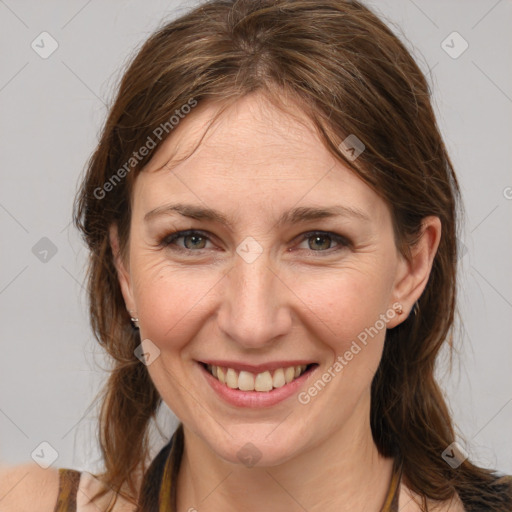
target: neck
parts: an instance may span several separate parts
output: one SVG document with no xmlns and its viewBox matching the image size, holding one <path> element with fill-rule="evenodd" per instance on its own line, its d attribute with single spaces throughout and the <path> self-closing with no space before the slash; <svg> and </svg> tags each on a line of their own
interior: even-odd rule
<svg viewBox="0 0 512 512">
<path fill-rule="evenodd" d="M 373 441 L 369 421 L 352 418 L 343 427 L 311 449 L 280 465 L 268 467 L 247 467 L 225 461 L 217 456 L 202 440 L 185 427 L 185 446 L 177 483 L 177 512 L 185 512 L 197 510 L 207 510 L 213 512 L 253 512 L 260 511 L 263 504 L 278 512 L 310 512 L 380 510 L 387 495 L 393 468 L 393 460 L 381 457 Z"/>
</svg>

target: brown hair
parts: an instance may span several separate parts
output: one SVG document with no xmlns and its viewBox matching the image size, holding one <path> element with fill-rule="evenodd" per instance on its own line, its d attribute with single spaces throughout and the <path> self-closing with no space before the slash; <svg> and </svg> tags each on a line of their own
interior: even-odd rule
<svg viewBox="0 0 512 512">
<path fill-rule="evenodd" d="M 427 499 L 447 500 L 457 492 L 463 500 L 477 499 L 491 510 L 501 510 L 506 497 L 491 489 L 496 475 L 467 461 L 453 470 L 440 455 L 455 439 L 450 414 L 434 375 L 436 357 L 444 342 L 452 346 L 456 295 L 458 184 L 430 104 L 430 90 L 423 73 L 400 41 L 383 22 L 359 2 L 339 0 L 211 0 L 162 27 L 147 40 L 126 70 L 102 133 L 100 142 L 91 159 L 75 204 L 75 221 L 90 249 L 88 284 L 91 323 L 96 337 L 115 362 L 104 392 L 98 433 L 106 470 L 99 476 L 109 486 L 134 501 L 138 498 L 134 472 L 145 473 L 149 452 L 148 429 L 162 402 L 143 364 L 133 354 L 141 340 L 137 331 L 132 328 L 119 286 L 108 236 L 110 225 L 118 225 L 122 254 L 128 243 L 131 192 L 135 178 L 164 140 L 154 136 L 163 125 L 172 137 L 171 116 L 185 111 L 181 107 L 215 99 L 228 106 L 250 92 L 263 92 L 276 107 L 284 108 L 284 97 L 293 99 L 313 123 L 327 148 L 383 198 L 392 212 L 397 245 L 405 256 L 419 234 L 423 217 L 437 215 L 442 222 L 442 235 L 429 280 L 419 302 L 419 310 L 400 325 L 388 331 L 382 359 L 372 384 L 371 427 L 380 454 L 401 460 L 407 485 L 423 498 L 423 508 L 427 510 Z M 365 151 L 354 161 L 338 148 L 347 135 L 355 135 L 365 144 Z M 148 144 L 149 137 L 156 145 L 143 157 L 137 151 Z"/>
</svg>

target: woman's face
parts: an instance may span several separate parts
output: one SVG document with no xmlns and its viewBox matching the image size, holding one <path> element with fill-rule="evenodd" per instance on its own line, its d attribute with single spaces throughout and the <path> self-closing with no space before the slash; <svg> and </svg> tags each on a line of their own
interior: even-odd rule
<svg viewBox="0 0 512 512">
<path fill-rule="evenodd" d="M 277 465 L 343 432 L 350 436 L 369 429 L 370 386 L 381 357 L 386 330 L 406 318 L 397 314 L 392 305 L 402 301 L 400 290 L 408 268 L 395 247 L 390 210 L 374 192 L 330 154 L 313 131 L 253 94 L 245 97 L 223 114 L 192 156 L 172 169 L 164 167 L 175 149 L 178 157 L 196 144 L 217 107 L 204 102 L 184 118 L 134 182 L 128 261 L 117 265 L 127 308 L 135 311 L 139 319 L 141 340 L 151 356 L 148 372 L 163 399 L 185 425 L 214 454 L 235 463 L 259 459 L 259 465 Z M 173 232 L 187 230 L 195 231 L 172 239 Z M 307 371 L 296 379 L 305 366 Z"/>
</svg>

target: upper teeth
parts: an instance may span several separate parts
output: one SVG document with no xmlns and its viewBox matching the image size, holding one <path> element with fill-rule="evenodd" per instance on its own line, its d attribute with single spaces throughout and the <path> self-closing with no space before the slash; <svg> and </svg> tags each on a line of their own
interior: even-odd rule
<svg viewBox="0 0 512 512">
<path fill-rule="evenodd" d="M 265 371 L 256 375 L 247 371 L 237 371 L 231 368 L 226 368 L 213 365 L 207 365 L 208 371 L 222 383 L 233 389 L 239 389 L 243 391 L 270 391 L 274 388 L 279 388 L 290 382 L 301 375 L 305 370 L 308 365 L 301 365 L 275 369 L 272 376 L 271 371 Z"/>
</svg>

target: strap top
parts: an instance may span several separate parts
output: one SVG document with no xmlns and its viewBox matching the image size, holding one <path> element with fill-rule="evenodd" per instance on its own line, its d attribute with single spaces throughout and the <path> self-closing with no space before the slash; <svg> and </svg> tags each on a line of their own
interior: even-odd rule
<svg viewBox="0 0 512 512">
<path fill-rule="evenodd" d="M 140 511 L 155 511 L 176 512 L 176 488 L 174 484 L 181 459 L 183 448 L 182 436 L 183 436 L 182 426 L 180 425 L 168 444 L 160 451 L 151 464 L 144 478 L 140 500 Z M 82 487 L 81 483 L 84 473 L 68 468 L 59 468 L 59 493 L 54 512 L 86 512 L 85 507 L 77 506 L 77 495 Z M 395 463 L 387 495 L 383 506 L 379 512 L 399 512 L 399 492 L 402 473 L 401 467 Z"/>
<path fill-rule="evenodd" d="M 59 468 L 59 492 L 54 512 L 75 512 L 77 509 L 76 500 L 81 476 L 81 472 L 71 469 L 63 468 Z"/>
</svg>

